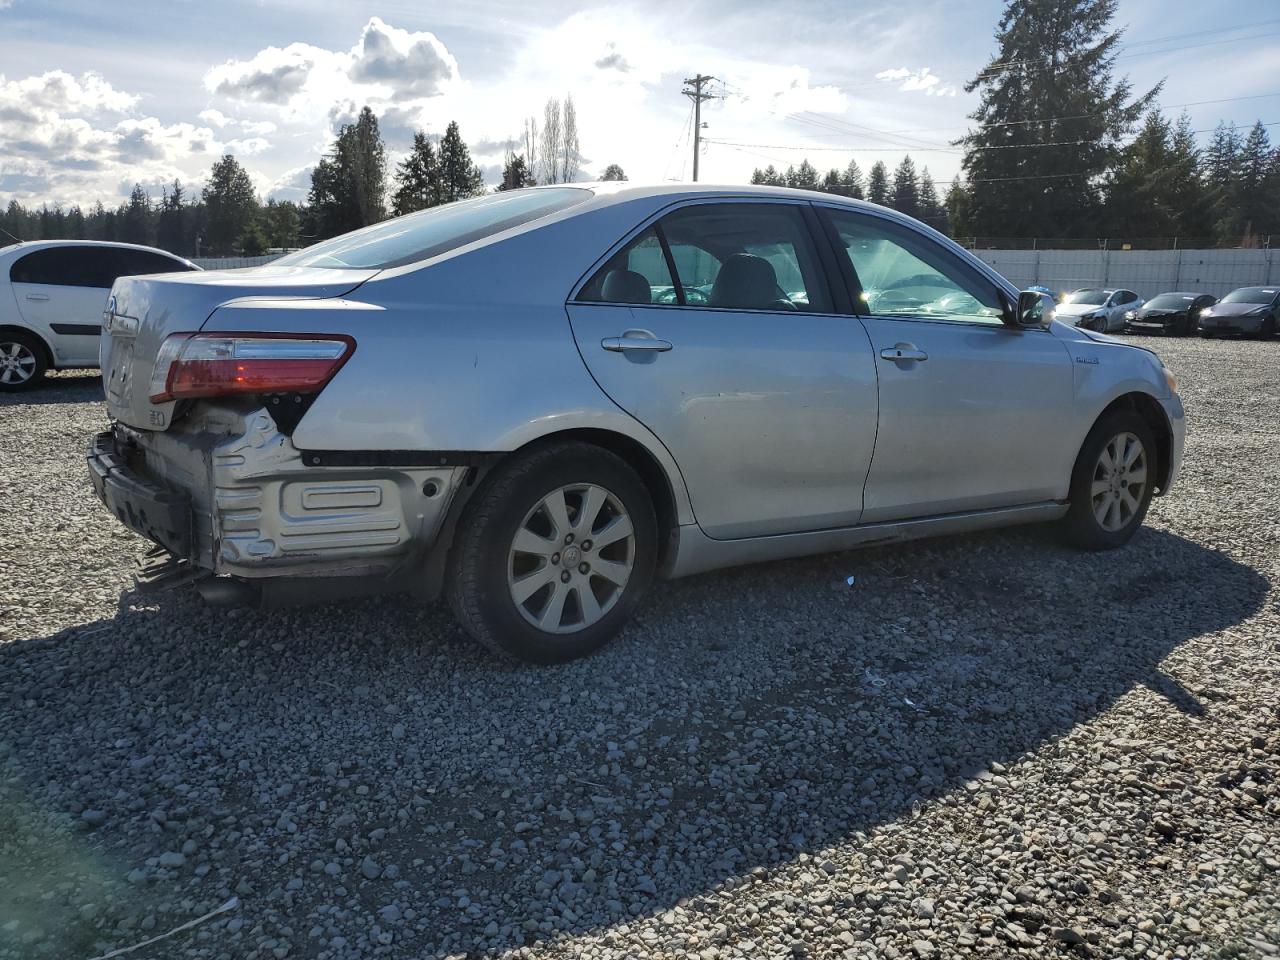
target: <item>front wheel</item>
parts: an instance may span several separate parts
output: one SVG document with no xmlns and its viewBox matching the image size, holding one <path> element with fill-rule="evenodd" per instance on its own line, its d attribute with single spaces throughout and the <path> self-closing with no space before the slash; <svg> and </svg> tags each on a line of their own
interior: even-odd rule
<svg viewBox="0 0 1280 960">
<path fill-rule="evenodd" d="M 1075 463 L 1070 490 L 1070 509 L 1061 522 L 1063 536 L 1074 546 L 1089 550 L 1113 549 L 1128 542 L 1142 523 L 1153 495 L 1156 468 L 1154 435 L 1145 420 L 1137 412 L 1121 410 L 1103 417 L 1089 433 Z"/>
<path fill-rule="evenodd" d="M 18 332 L 0 332 L 0 392 L 13 392 L 34 388 L 44 379 L 47 367 L 41 345 L 31 336 Z"/>
<path fill-rule="evenodd" d="M 647 489 L 630 465 L 611 452 L 585 444 L 559 443 L 538 448 L 496 469 L 466 509 L 451 555 L 448 588 L 449 601 L 461 625 L 476 639 L 493 650 L 535 663 L 561 663 L 596 651 L 621 629 L 652 580 L 657 556 L 657 520 Z"/>
</svg>

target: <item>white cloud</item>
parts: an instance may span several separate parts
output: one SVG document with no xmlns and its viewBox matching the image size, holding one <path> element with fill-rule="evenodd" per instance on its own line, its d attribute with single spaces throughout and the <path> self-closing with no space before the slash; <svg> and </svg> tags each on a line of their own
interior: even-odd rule
<svg viewBox="0 0 1280 960">
<path fill-rule="evenodd" d="M 356 46 L 351 52 L 350 78 L 359 83 L 375 84 L 388 89 L 391 100 L 408 100 L 438 96 L 459 76 L 456 60 L 434 34 L 427 32 L 414 33 L 390 26 L 376 16 L 368 21 Z"/>
<path fill-rule="evenodd" d="M 883 70 L 875 74 L 875 79 L 885 83 L 898 84 L 898 90 L 905 92 L 923 92 L 926 96 L 955 97 L 957 92 L 955 85 L 944 83 L 940 77 L 932 72 L 931 68 L 926 66 L 917 70 L 901 67 Z"/>
<path fill-rule="evenodd" d="M 198 118 L 219 129 L 234 127 L 251 136 L 263 136 L 273 133 L 278 129 L 276 123 L 268 120 L 259 121 L 240 119 L 227 116 L 218 110 L 210 108 L 202 111 L 198 114 Z"/>
</svg>

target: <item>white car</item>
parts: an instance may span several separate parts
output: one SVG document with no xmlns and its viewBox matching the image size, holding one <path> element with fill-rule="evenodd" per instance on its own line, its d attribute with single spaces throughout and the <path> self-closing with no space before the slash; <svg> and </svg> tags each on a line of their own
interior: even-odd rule
<svg viewBox="0 0 1280 960">
<path fill-rule="evenodd" d="M 97 368 L 102 318 L 113 283 L 122 276 L 195 271 L 200 267 L 156 248 L 121 243 L 59 240 L 20 243 L 0 248 L 0 393 L 31 388 L 40 382 L 48 369 Z"/>
<path fill-rule="evenodd" d="M 1100 332 L 1125 331 L 1128 322 L 1127 315 L 1136 312 L 1144 305 L 1144 300 L 1131 290 L 1121 289 L 1083 288 L 1070 293 L 1057 308 L 1057 319 L 1076 326 Z"/>
</svg>

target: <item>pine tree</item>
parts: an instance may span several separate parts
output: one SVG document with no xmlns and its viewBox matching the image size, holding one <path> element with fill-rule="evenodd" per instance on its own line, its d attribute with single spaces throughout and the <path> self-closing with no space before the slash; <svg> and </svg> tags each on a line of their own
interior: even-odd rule
<svg viewBox="0 0 1280 960">
<path fill-rule="evenodd" d="M 919 218 L 928 225 L 942 232 L 948 232 L 947 213 L 938 196 L 935 182 L 929 172 L 927 166 L 921 170 L 919 182 Z"/>
<path fill-rule="evenodd" d="M 226 155 L 214 163 L 209 180 L 204 187 L 203 196 L 208 218 L 206 237 L 207 255 L 219 256 L 231 254 L 237 241 L 247 225 L 257 215 L 258 201 L 251 181 L 246 171 L 232 155 Z"/>
<path fill-rule="evenodd" d="M 1175 211 L 1169 205 L 1167 179 L 1172 147 L 1170 124 L 1158 110 L 1152 110 L 1134 140 L 1122 150 L 1118 167 L 1112 172 L 1107 189 L 1107 216 L 1105 222 L 1108 232 L 1121 237 L 1171 237 L 1176 231 Z"/>
<path fill-rule="evenodd" d="M 838 168 L 831 168 L 824 176 L 819 188 L 824 192 L 840 195 L 845 195 L 845 192 L 842 175 Z"/>
<path fill-rule="evenodd" d="M 502 191 L 517 189 L 536 185 L 536 180 L 531 171 L 524 155 L 508 152 L 504 165 L 502 179 L 496 189 Z"/>
<path fill-rule="evenodd" d="M 754 171 L 750 183 L 757 185 L 782 186 L 786 183 L 783 175 L 778 172 L 774 166 L 771 164 L 762 170 L 758 168 Z"/>
<path fill-rule="evenodd" d="M 483 194 L 486 190 L 481 171 L 472 161 L 467 145 L 461 138 L 457 121 L 450 121 L 439 145 L 438 155 L 441 202 L 450 202 Z"/>
<path fill-rule="evenodd" d="M 969 192 L 961 182 L 957 175 L 953 180 L 948 192 L 946 200 L 946 211 L 950 234 L 954 237 L 972 236 L 972 224 L 969 218 L 970 202 Z"/>
<path fill-rule="evenodd" d="M 129 203 L 125 209 L 122 227 L 122 236 L 125 242 L 151 246 L 151 207 L 149 197 L 140 184 L 135 184 L 130 196 Z M 55 225 L 53 232 L 58 233 Z"/>
<path fill-rule="evenodd" d="M 264 255 L 268 248 L 268 240 L 258 220 L 254 219 L 248 223 L 238 239 L 237 246 L 240 255 L 244 257 L 256 257 Z"/>
<path fill-rule="evenodd" d="M 877 161 L 871 168 L 868 179 L 867 198 L 871 202 L 883 206 L 890 206 L 890 194 L 887 168 L 882 161 Z"/>
<path fill-rule="evenodd" d="M 272 248 L 287 249 L 295 248 L 299 245 L 300 223 L 300 215 L 297 205 L 290 201 L 277 201 L 270 198 L 264 211 L 263 224 L 268 246 Z"/>
<path fill-rule="evenodd" d="M 798 189 L 817 190 L 819 185 L 817 170 L 804 158 L 798 168 L 789 167 L 785 175 L 785 182 L 787 186 Z"/>
<path fill-rule="evenodd" d="M 906 155 L 894 172 L 891 204 L 894 209 L 909 216 L 918 218 L 921 212 L 920 205 L 920 185 L 914 162 Z"/>
<path fill-rule="evenodd" d="M 845 195 L 857 199 L 863 199 L 865 195 L 862 174 L 859 166 L 855 160 L 851 160 L 845 170 L 842 179 Z"/>
<path fill-rule="evenodd" d="M 415 132 L 410 152 L 397 167 L 394 177 L 396 186 L 392 198 L 392 213 L 398 216 L 435 206 L 441 202 L 440 173 L 436 151 L 425 132 L 420 130 Z"/>
<path fill-rule="evenodd" d="M 1174 235 L 1180 238 L 1190 238 L 1194 244 L 1198 238 L 1205 239 L 1211 230 L 1212 218 L 1208 195 L 1201 173 L 1201 156 L 1191 124 L 1190 117 L 1184 112 L 1179 118 L 1173 130 L 1167 166 L 1166 185 L 1167 201 L 1174 214 Z"/>
<path fill-rule="evenodd" d="M 1242 229 L 1242 218 L 1238 203 L 1238 183 L 1240 176 L 1240 155 L 1243 143 L 1234 127 L 1219 122 L 1204 156 L 1203 171 L 1210 202 L 1215 210 L 1214 232 L 1219 239 L 1232 240 L 1239 237 Z"/>
<path fill-rule="evenodd" d="M 157 221 L 157 246 L 176 254 L 184 256 L 190 255 L 186 225 L 186 211 L 184 205 L 184 190 L 179 180 L 175 179 L 171 187 L 165 190 Z"/>
<path fill-rule="evenodd" d="M 325 239 L 385 219 L 385 151 L 376 117 L 366 105 L 353 123 L 344 124 L 338 133 L 329 156 L 321 159 L 313 171 L 308 203 L 309 220 L 307 232 L 318 239 Z"/>
<path fill-rule="evenodd" d="M 1268 233 L 1272 228 L 1277 199 L 1268 189 L 1276 160 L 1267 131 L 1262 122 L 1258 121 L 1245 139 L 1239 155 L 1239 175 L 1236 204 L 1244 223 L 1244 232 L 1248 245 L 1257 245 L 1256 237 Z"/>
<path fill-rule="evenodd" d="M 628 178 L 620 165 L 615 163 L 610 163 L 605 169 L 600 178 L 601 181 L 627 181 Z"/>
<path fill-rule="evenodd" d="M 1121 33 L 1110 28 L 1119 0 L 1007 0 L 996 34 L 998 53 L 965 88 L 969 92 L 980 90 L 981 102 L 971 117 L 979 126 L 959 141 L 966 149 L 962 167 L 970 182 L 971 228 L 979 234 L 993 236 L 1072 236 L 1093 226 L 1100 200 L 1097 185 L 1115 160 L 1127 132 L 1153 101 L 1161 86 L 1134 98 L 1129 81 L 1112 76 Z"/>
</svg>

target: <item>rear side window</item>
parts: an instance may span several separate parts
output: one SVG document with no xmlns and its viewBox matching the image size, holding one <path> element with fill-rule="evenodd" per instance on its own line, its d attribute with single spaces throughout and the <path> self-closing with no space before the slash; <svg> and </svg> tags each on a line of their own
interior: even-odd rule
<svg viewBox="0 0 1280 960">
<path fill-rule="evenodd" d="M 660 239 L 655 228 L 650 227 L 610 259 L 581 290 L 578 300 L 591 302 L 638 304 L 669 304 L 678 302 L 678 296 Z"/>
<path fill-rule="evenodd" d="M 114 269 L 117 276 L 134 276 L 151 274 L 192 271 L 192 267 L 181 261 L 152 251 L 118 248 L 114 250 Z"/>
<path fill-rule="evenodd" d="M 586 189 L 558 187 L 507 191 L 446 204 L 376 224 L 320 243 L 276 260 L 277 265 L 364 269 L 385 269 L 418 262 L 566 209 L 591 199 L 592 193 Z"/>
</svg>

